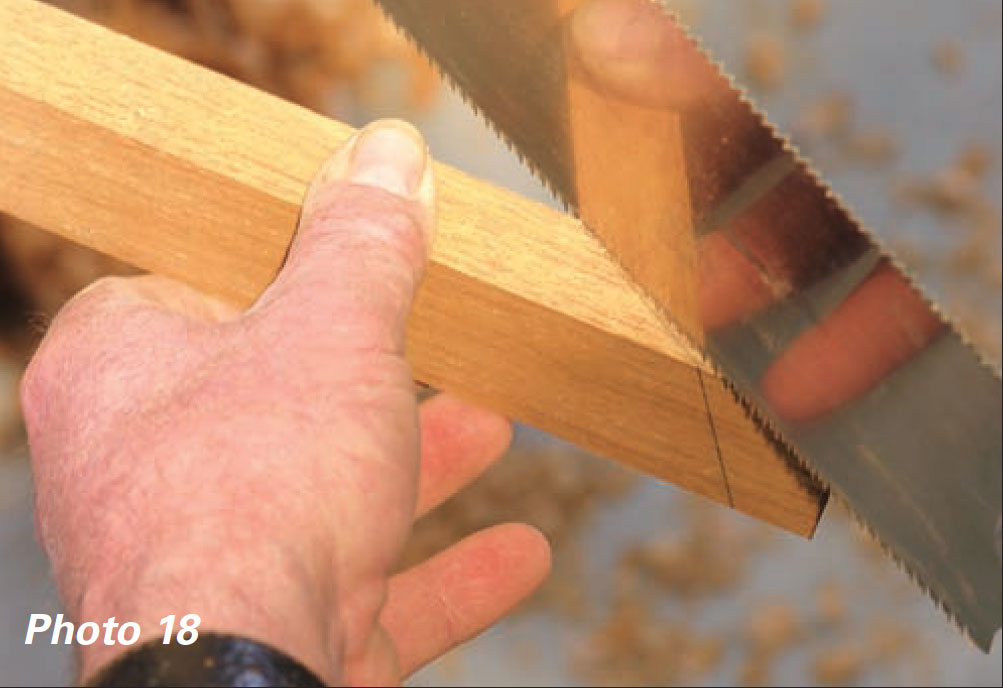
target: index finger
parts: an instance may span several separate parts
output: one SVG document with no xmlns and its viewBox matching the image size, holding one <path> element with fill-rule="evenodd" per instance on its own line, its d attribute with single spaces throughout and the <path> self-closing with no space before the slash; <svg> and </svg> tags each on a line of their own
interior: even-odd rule
<svg viewBox="0 0 1003 688">
<path fill-rule="evenodd" d="M 664 10 L 649 0 L 588 0 L 575 10 L 570 22 L 570 33 L 576 56 L 584 71 L 596 87 L 636 104 L 680 110 L 691 108 L 706 100 L 712 93 L 713 69 L 694 48 L 691 40 L 679 26 L 669 19 Z"/>
</svg>

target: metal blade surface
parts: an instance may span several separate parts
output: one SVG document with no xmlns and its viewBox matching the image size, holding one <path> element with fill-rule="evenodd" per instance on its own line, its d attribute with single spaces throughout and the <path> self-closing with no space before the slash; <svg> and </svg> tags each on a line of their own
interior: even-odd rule
<svg viewBox="0 0 1003 688">
<path fill-rule="evenodd" d="M 406 31 L 563 202 L 576 212 L 669 320 L 700 348 L 758 418 L 843 499 L 883 545 L 984 650 L 988 650 L 1001 620 L 1001 503 L 1003 458 L 1001 384 L 998 370 L 986 365 L 813 173 L 662 6 L 652 0 L 377 0 L 391 19 Z"/>
</svg>

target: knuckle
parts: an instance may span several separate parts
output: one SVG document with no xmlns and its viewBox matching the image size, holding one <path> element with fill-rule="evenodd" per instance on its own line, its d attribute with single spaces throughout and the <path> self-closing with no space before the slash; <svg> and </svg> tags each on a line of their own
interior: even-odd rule
<svg viewBox="0 0 1003 688">
<path fill-rule="evenodd" d="M 46 412 L 62 392 L 73 386 L 67 375 L 67 367 L 64 353 L 45 341 L 29 362 L 21 378 L 19 390 L 21 408 L 24 420 L 29 429 L 41 425 L 45 419 Z"/>
<path fill-rule="evenodd" d="M 287 340 L 316 339 L 324 345 L 345 349 L 363 349 L 396 350 L 402 338 L 403 318 L 412 301 L 426 261 L 425 217 L 420 203 L 372 187 L 342 183 L 325 190 L 324 199 L 308 211 L 291 253 L 289 262 L 277 281 L 276 288 L 244 320 L 258 330 L 285 331 Z"/>
<path fill-rule="evenodd" d="M 42 424 L 46 411 L 68 390 L 74 387 L 72 365 L 68 358 L 69 349 L 59 344 L 53 346 L 53 338 L 47 334 L 46 339 L 27 365 L 20 382 L 20 402 L 25 422 L 29 428 Z"/>
<path fill-rule="evenodd" d="M 113 380 L 116 370 L 141 358 L 155 344 L 171 340 L 170 324 L 157 312 L 145 307 L 142 302 L 132 298 L 133 288 L 128 278 L 106 277 L 95 282 L 80 292 L 63 307 L 53 320 L 24 372 L 19 390 L 26 423 L 41 422 L 43 410 L 57 405 L 71 396 L 81 404 L 93 405 L 100 401 L 107 388 L 114 388 Z"/>
<path fill-rule="evenodd" d="M 313 211 L 310 220 L 312 226 L 310 235 L 319 242 L 330 244 L 339 249 L 356 249 L 375 248 L 404 260 L 410 265 L 423 262 L 425 253 L 425 221 L 422 208 L 417 201 L 406 199 L 375 187 L 342 183 L 332 189 L 322 204 Z"/>
<path fill-rule="evenodd" d="M 22 377 L 19 390 L 21 407 L 25 422 L 29 428 L 37 424 L 41 417 L 48 386 L 48 369 L 43 367 L 43 363 L 36 356 L 29 364 Z"/>
<path fill-rule="evenodd" d="M 81 310 L 98 310 L 107 308 L 116 304 L 129 292 L 128 278 L 117 276 L 105 276 L 95 281 L 76 294 L 63 308 L 63 312 Z"/>
<path fill-rule="evenodd" d="M 46 330 L 45 343 L 52 347 L 68 339 L 76 340 L 80 335 L 91 329 L 89 324 L 98 318 L 106 320 L 114 314 L 121 313 L 128 300 L 126 296 L 129 292 L 128 279 L 120 277 L 104 277 L 94 282 L 79 292 L 63 305 Z"/>
</svg>

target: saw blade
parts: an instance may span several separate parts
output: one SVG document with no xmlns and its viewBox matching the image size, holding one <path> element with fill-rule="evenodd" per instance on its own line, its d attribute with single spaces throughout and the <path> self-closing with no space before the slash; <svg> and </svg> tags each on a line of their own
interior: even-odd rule
<svg viewBox="0 0 1003 688">
<path fill-rule="evenodd" d="M 988 651 L 1001 620 L 1001 495 L 1003 491 L 1000 378 L 914 285 L 899 264 L 880 247 L 668 10 L 657 0 L 376 0 L 379 4 L 567 207 L 577 214 L 673 325 L 700 349 L 761 423 L 791 448 L 808 469 L 829 485 L 879 541 L 982 649 Z"/>
</svg>

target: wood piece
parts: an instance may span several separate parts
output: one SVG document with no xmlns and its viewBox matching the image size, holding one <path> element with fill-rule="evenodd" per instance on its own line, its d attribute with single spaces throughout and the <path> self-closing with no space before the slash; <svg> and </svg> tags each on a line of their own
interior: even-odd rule
<svg viewBox="0 0 1003 688">
<path fill-rule="evenodd" d="M 580 218 L 597 233 L 625 269 L 673 319 L 691 341 L 703 344 L 704 331 L 698 304 L 698 245 L 693 224 L 682 117 L 678 109 L 614 96 L 595 78 L 596 64 L 582 68 L 580 54 L 589 52 L 581 48 L 567 51 L 568 107 L 575 194 Z M 580 0 L 558 0 L 558 10 L 563 22 L 571 22 L 584 3 Z M 653 5 L 644 21 L 664 22 L 662 10 Z M 609 170 L 624 170 L 624 159 L 629 160 L 630 174 L 611 174 Z"/>
<path fill-rule="evenodd" d="M 24 0 L 6 0 L 0 8 L 0 210 L 135 265 L 182 280 L 236 304 L 249 305 L 274 278 L 296 226 L 299 206 L 311 177 L 331 150 L 351 135 L 353 129 L 42 4 Z M 740 406 L 638 292 L 592 236 L 573 219 L 442 165 L 438 166 L 440 221 L 431 263 L 408 327 L 408 357 L 418 378 L 794 532 L 811 536 L 825 497 L 768 444 Z"/>
</svg>

